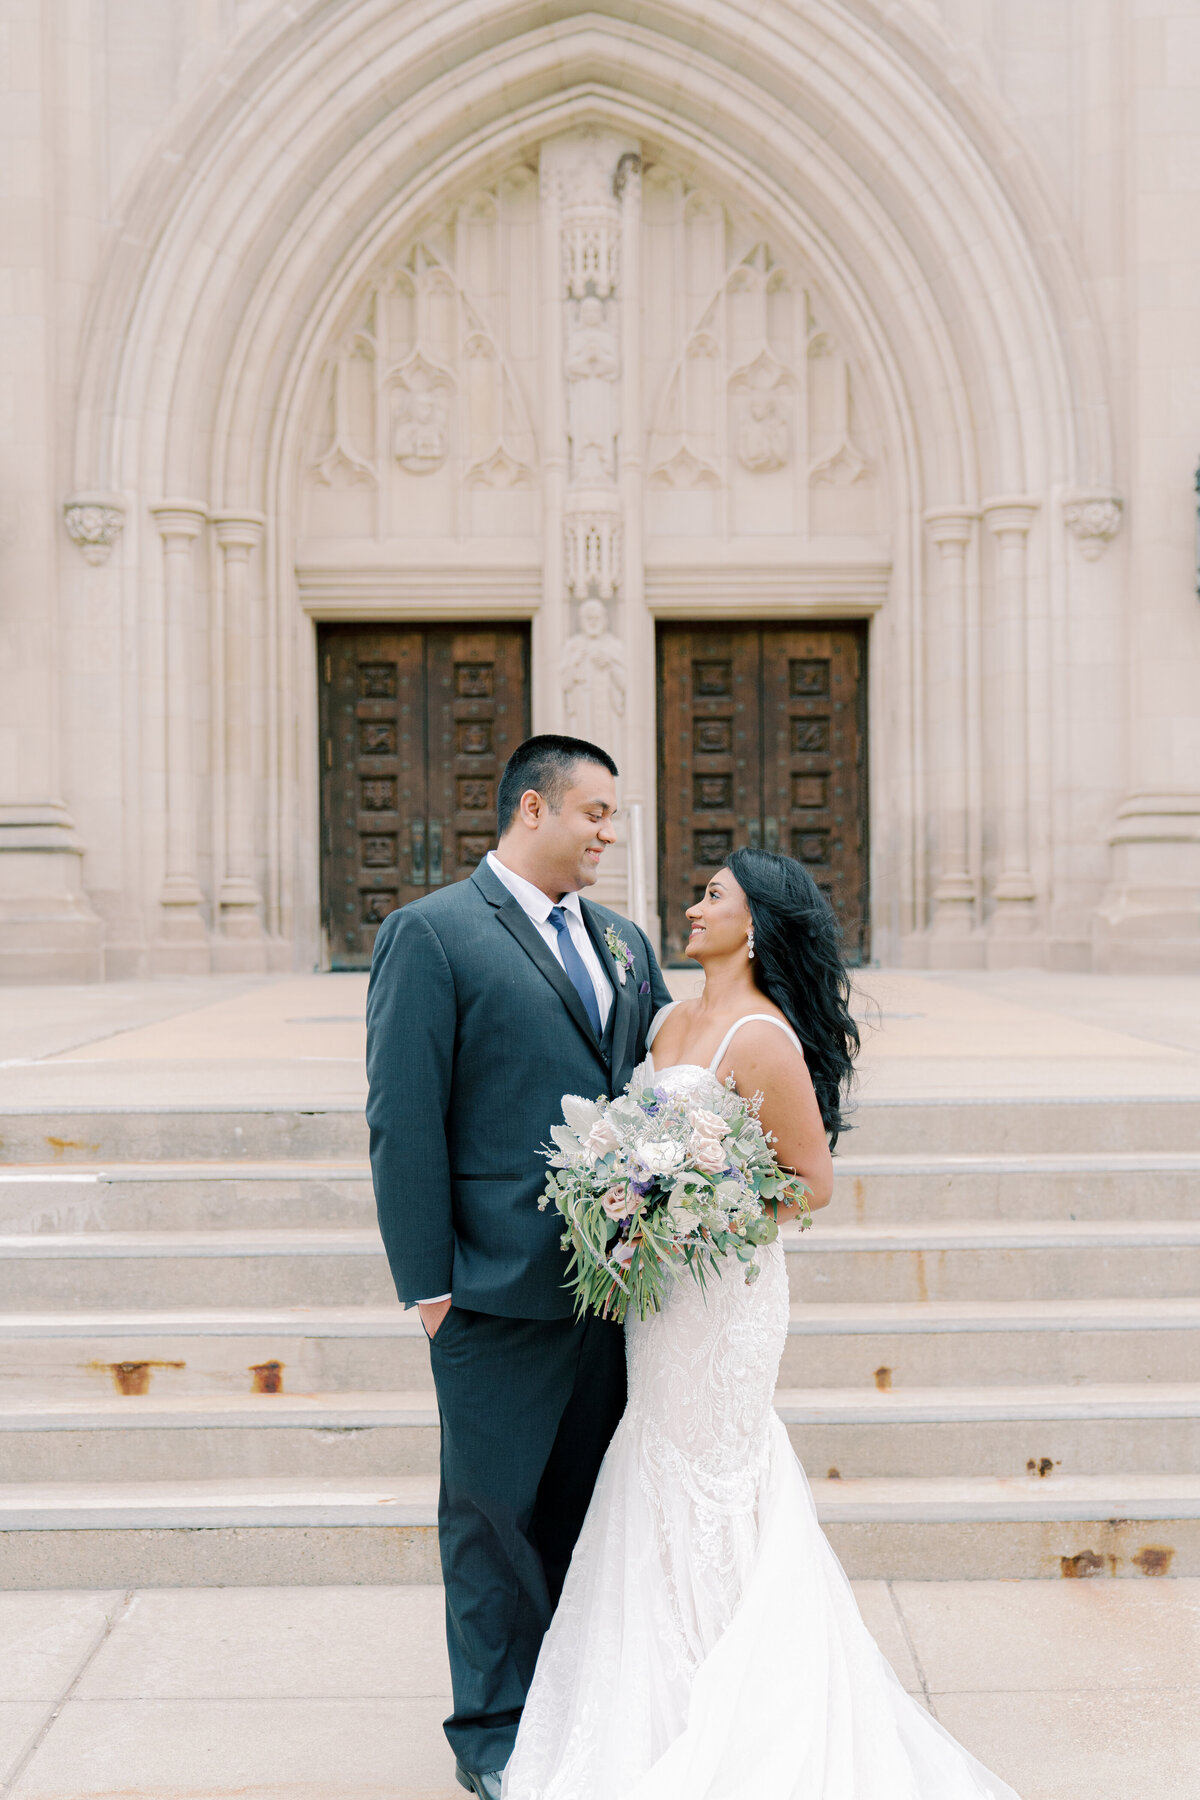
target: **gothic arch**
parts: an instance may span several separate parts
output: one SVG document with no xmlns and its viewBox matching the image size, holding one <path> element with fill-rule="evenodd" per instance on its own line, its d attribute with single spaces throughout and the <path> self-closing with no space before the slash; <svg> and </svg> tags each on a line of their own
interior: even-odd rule
<svg viewBox="0 0 1200 1800">
<path fill-rule="evenodd" d="M 879 406 L 891 480 L 895 742 L 902 755 L 892 792 L 904 824 L 886 853 L 909 929 L 922 924 L 944 846 L 923 839 L 925 738 L 920 641 L 927 578 L 921 518 L 970 520 L 989 508 L 1009 531 L 1011 579 L 1031 582 L 1025 542 L 1033 515 L 1065 491 L 1110 492 L 1113 451 L 1098 333 L 1035 178 L 995 112 L 926 23 L 882 5 L 782 0 L 765 15 L 719 0 L 698 28 L 693 8 L 663 0 L 605 8 L 515 0 L 472 0 L 436 11 L 394 0 L 311 0 L 280 25 L 267 18 L 243 35 L 134 193 L 89 323 L 75 452 L 78 489 L 115 491 L 136 507 L 185 496 L 198 517 L 263 517 L 275 704 L 288 684 L 289 513 L 299 420 L 331 325 L 384 247 L 449 191 L 465 191 L 526 145 L 589 120 L 665 145 L 677 165 L 782 224 L 835 304 Z M 295 754 L 274 716 L 270 927 L 289 932 L 296 858 L 288 824 Z M 1047 579 L 1053 544 L 1045 542 L 1040 580 Z M 156 584 L 129 564 L 125 579 Z M 963 606 L 952 579 L 945 605 Z"/>
</svg>

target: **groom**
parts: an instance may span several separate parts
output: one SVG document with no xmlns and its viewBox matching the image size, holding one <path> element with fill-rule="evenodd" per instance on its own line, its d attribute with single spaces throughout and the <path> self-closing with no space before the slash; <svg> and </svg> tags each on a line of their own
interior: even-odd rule
<svg viewBox="0 0 1200 1800">
<path fill-rule="evenodd" d="M 537 1207 L 548 1167 L 538 1151 L 561 1116 L 561 1096 L 617 1094 L 642 1056 L 650 1019 L 670 997 L 643 931 L 579 894 L 596 880 L 601 855 L 614 840 L 617 766 L 605 751 L 580 739 L 544 734 L 521 743 L 502 772 L 498 793 L 499 844 L 470 878 L 391 913 L 377 936 L 367 1004 L 370 1154 L 380 1226 L 400 1299 L 418 1306 L 427 1333 L 441 1421 L 439 1527 L 454 1705 L 446 1726 L 460 1784 L 485 1800 L 497 1800 L 537 1655 L 557 1600 L 603 1456 L 626 1400 L 623 1333 L 608 1322 L 574 1319 L 558 1212 Z"/>
</svg>

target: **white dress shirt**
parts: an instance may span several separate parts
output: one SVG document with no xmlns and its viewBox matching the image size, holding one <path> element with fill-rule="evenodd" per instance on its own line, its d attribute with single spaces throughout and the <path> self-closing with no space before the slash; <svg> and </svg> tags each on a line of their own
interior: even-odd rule
<svg viewBox="0 0 1200 1800">
<path fill-rule="evenodd" d="M 517 900 L 561 966 L 563 962 L 557 931 L 548 917 L 555 904 L 561 905 L 572 941 L 592 982 L 596 997 L 603 1034 L 614 997 L 613 990 L 583 918 L 578 891 L 566 894 L 556 904 L 540 889 L 502 863 L 494 852 L 488 852 L 487 861 L 493 873 Z M 423 1305 L 447 1300 L 452 1296 L 444 1294 L 417 1303 Z"/>
<path fill-rule="evenodd" d="M 613 1001 L 613 990 L 583 918 L 579 892 L 566 893 L 556 904 L 540 889 L 502 863 L 494 852 L 488 852 L 487 861 L 492 871 L 515 897 L 561 966 L 563 962 L 557 931 L 548 918 L 555 904 L 562 908 L 573 945 L 578 952 L 594 988 L 603 1033 Z"/>
</svg>

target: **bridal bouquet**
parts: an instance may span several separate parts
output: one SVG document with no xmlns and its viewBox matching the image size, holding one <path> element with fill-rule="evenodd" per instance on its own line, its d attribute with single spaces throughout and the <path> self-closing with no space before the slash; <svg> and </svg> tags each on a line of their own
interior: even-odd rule
<svg viewBox="0 0 1200 1800">
<path fill-rule="evenodd" d="M 579 1317 L 589 1310 L 622 1321 L 631 1303 L 641 1319 L 660 1310 L 674 1272 L 685 1265 L 702 1284 L 732 1254 L 744 1269 L 747 1283 L 758 1277 L 755 1249 L 777 1238 L 776 1206 L 801 1203 L 800 1225 L 811 1224 L 804 1182 L 780 1168 L 758 1117 L 762 1096 L 744 1100 L 729 1082 L 708 1108 L 647 1083 L 637 1070 L 624 1093 L 611 1101 L 563 1096 L 564 1124 L 551 1128 L 552 1145 L 543 1150 L 552 1167 L 539 1207 L 554 1204 L 567 1222 L 562 1244 L 572 1252 L 568 1271 Z"/>
</svg>

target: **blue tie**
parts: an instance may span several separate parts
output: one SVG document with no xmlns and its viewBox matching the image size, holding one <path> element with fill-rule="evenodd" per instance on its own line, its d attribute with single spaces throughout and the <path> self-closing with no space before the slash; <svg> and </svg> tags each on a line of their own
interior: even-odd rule
<svg viewBox="0 0 1200 1800">
<path fill-rule="evenodd" d="M 560 905 L 550 909 L 548 917 L 557 934 L 560 953 L 565 971 L 579 995 L 593 1027 L 597 1040 L 602 1036 L 599 1007 L 594 987 L 586 968 L 572 940 L 564 910 Z"/>
</svg>

